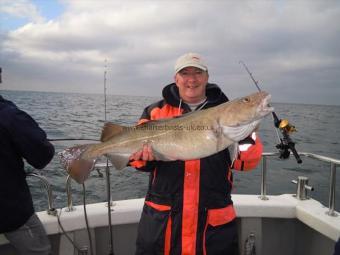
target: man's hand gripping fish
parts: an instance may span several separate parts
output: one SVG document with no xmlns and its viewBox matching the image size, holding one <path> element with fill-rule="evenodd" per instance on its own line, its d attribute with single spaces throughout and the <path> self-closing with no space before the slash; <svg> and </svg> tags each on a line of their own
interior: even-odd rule
<svg viewBox="0 0 340 255">
<path fill-rule="evenodd" d="M 267 92 L 261 91 L 242 98 L 236 99 L 211 108 L 182 115 L 176 118 L 152 121 L 136 126 L 130 127 L 122 126 L 111 123 L 106 123 L 102 130 L 101 139 L 101 143 L 81 145 L 69 148 L 59 153 L 62 164 L 73 179 L 82 184 L 88 177 L 90 173 L 93 169 L 97 160 L 102 156 L 106 156 L 111 162 L 114 167 L 119 170 L 124 168 L 129 161 L 129 157 L 134 153 L 142 149 L 143 145 L 147 144 L 151 145 L 155 160 L 169 161 L 182 160 L 192 160 L 206 157 L 216 153 L 242 140 L 251 134 L 263 118 L 274 110 L 274 109 L 268 105 L 271 97 Z"/>
</svg>

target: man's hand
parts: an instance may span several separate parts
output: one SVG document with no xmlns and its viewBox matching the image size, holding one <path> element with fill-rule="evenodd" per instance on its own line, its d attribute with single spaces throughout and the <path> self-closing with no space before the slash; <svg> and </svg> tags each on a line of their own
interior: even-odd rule
<svg viewBox="0 0 340 255">
<path fill-rule="evenodd" d="M 134 161 L 140 160 L 147 161 L 151 161 L 155 160 L 152 150 L 151 145 L 145 144 L 144 144 L 142 149 L 134 153 L 130 156 L 130 160 L 136 160 Z"/>
</svg>

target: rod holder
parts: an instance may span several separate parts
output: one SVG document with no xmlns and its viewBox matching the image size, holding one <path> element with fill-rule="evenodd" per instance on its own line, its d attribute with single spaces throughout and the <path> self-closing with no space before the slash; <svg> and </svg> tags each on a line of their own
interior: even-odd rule
<svg viewBox="0 0 340 255">
<path fill-rule="evenodd" d="M 300 200 L 304 200 L 308 199 L 307 192 L 307 190 L 312 191 L 315 189 L 313 187 L 308 185 L 309 178 L 302 176 L 298 176 L 298 180 L 292 180 L 292 183 L 297 184 L 296 198 Z"/>
</svg>

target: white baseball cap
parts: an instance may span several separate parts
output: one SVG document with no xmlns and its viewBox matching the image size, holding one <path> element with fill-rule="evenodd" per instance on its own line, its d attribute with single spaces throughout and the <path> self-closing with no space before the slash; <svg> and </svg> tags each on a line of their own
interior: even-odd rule
<svg viewBox="0 0 340 255">
<path fill-rule="evenodd" d="M 174 70 L 175 68 L 175 73 L 177 73 L 184 68 L 189 67 L 196 67 L 204 71 L 206 71 L 208 70 L 207 66 L 205 62 L 199 54 L 195 53 L 186 53 L 178 58 L 175 64 Z"/>
</svg>

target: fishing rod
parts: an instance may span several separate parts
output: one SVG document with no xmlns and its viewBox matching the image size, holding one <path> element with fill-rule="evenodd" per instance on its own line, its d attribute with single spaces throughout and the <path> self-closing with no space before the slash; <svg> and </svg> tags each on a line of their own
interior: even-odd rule
<svg viewBox="0 0 340 255">
<path fill-rule="evenodd" d="M 109 165 L 110 167 L 108 160 L 106 160 L 106 166 L 105 170 L 106 174 L 107 198 L 108 204 L 107 203 L 108 211 L 108 226 L 109 230 L 110 240 L 108 255 L 114 255 L 114 250 L 112 222 L 111 213 L 112 211 L 111 206 L 113 205 L 111 193 L 110 178 L 110 170 Z M 105 58 L 104 81 L 104 117 L 105 123 L 107 120 L 107 89 L 106 85 L 107 79 L 106 77 L 107 73 L 107 61 Z M 78 138 L 58 138 L 56 139 L 48 139 L 48 141 L 72 141 L 79 140 L 96 141 L 100 141 L 96 139 Z M 85 215 L 85 220 L 88 226 L 88 218 L 86 212 L 85 190 L 85 187 L 83 183 L 84 194 L 83 197 L 83 202 Z M 93 254 L 93 249 L 91 233 L 88 230 L 88 235 L 89 239 L 91 254 Z M 102 175 L 98 169 L 97 168 L 98 173 L 102 176 Z"/>
<path fill-rule="evenodd" d="M 111 207 L 113 205 L 111 193 L 110 175 L 110 171 L 109 162 L 107 158 L 106 162 L 106 166 L 105 170 L 106 176 L 107 196 L 108 215 L 108 219 L 109 227 L 108 225 L 110 238 L 109 246 L 109 250 L 108 254 L 110 255 L 114 255 L 113 231 L 112 226 Z M 107 80 L 106 74 L 107 76 L 107 60 L 105 59 L 104 79 L 104 119 L 106 123 L 107 121 L 107 88 L 106 84 Z"/>
<path fill-rule="evenodd" d="M 281 132 L 282 136 L 282 138 L 278 135 L 279 140 L 279 144 L 276 145 L 276 148 L 279 149 L 279 158 L 284 159 L 285 159 L 289 158 L 290 154 L 290 152 L 292 152 L 298 164 L 302 163 L 302 161 L 300 157 L 295 148 L 295 142 L 291 139 L 290 134 L 297 131 L 294 125 L 293 125 L 286 119 L 279 119 L 276 113 L 273 110 L 272 114 L 275 128 Z M 258 81 L 256 81 L 246 65 L 243 61 L 239 61 L 241 65 L 242 64 L 254 83 L 258 90 L 261 91 L 261 90 L 258 84 Z"/>
</svg>

